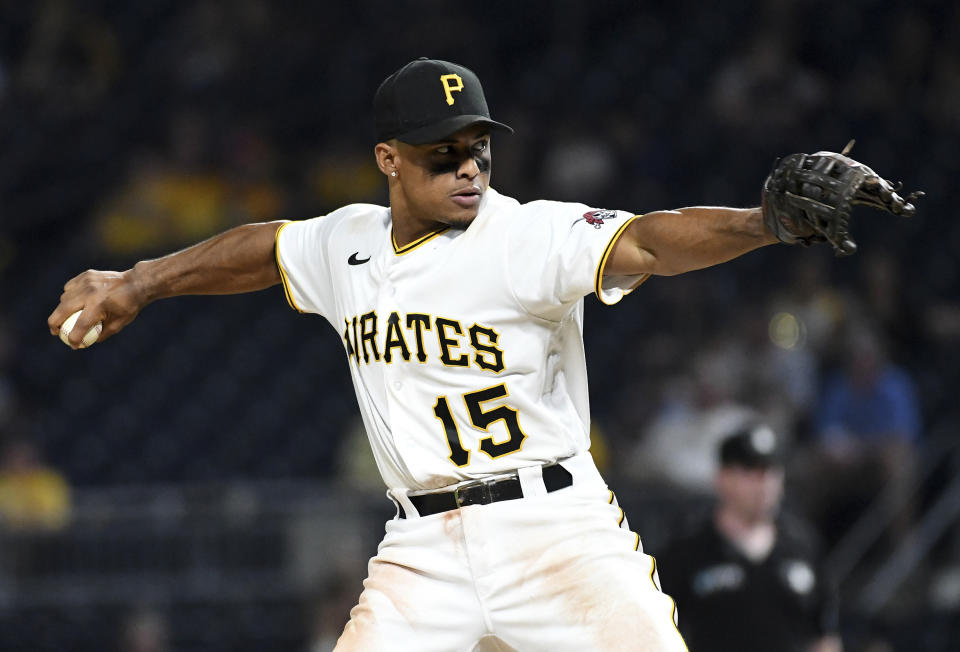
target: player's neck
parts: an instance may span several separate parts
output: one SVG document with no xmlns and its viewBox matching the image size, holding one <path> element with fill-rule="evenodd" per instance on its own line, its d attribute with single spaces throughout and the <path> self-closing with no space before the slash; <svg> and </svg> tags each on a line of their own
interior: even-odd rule
<svg viewBox="0 0 960 652">
<path fill-rule="evenodd" d="M 390 206 L 393 238 L 395 244 L 399 249 L 419 239 L 444 227 L 446 225 L 434 220 L 426 220 L 416 217 L 401 193 L 391 192 Z"/>
<path fill-rule="evenodd" d="M 760 562 L 768 556 L 776 541 L 776 527 L 770 519 L 763 518 L 757 519 L 748 518 L 743 514 L 732 509 L 721 506 L 715 514 L 715 523 L 719 532 L 753 562 Z"/>
<path fill-rule="evenodd" d="M 394 218 L 392 222 L 393 241 L 396 247 L 400 249 L 420 239 L 447 226 L 438 222 L 434 222 L 427 225 L 412 224 L 405 221 L 399 221 Z"/>
</svg>

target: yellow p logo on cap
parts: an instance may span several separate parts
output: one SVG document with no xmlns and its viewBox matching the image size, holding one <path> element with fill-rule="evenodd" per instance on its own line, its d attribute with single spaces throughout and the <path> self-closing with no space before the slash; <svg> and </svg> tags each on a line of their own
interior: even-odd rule
<svg viewBox="0 0 960 652">
<path fill-rule="evenodd" d="M 451 92 L 457 91 L 458 92 L 463 90 L 463 82 L 461 77 L 456 74 L 446 74 L 440 76 L 441 83 L 443 84 L 447 105 L 454 105 L 454 99 Z"/>
</svg>

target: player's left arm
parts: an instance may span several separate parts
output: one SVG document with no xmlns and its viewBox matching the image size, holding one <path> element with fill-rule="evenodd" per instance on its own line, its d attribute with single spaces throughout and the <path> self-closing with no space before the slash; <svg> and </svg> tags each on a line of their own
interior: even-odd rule
<svg viewBox="0 0 960 652">
<path fill-rule="evenodd" d="M 752 250 L 778 241 L 765 225 L 761 208 L 689 207 L 674 210 L 651 212 L 633 220 L 619 237 L 604 268 L 604 276 L 630 276 L 646 274 L 669 276 L 707 267 L 728 261 Z"/>
</svg>

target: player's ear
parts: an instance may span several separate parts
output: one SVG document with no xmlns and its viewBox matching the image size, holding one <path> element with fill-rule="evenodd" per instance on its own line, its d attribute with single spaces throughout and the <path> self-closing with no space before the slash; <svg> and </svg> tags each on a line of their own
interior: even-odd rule
<svg viewBox="0 0 960 652">
<path fill-rule="evenodd" d="M 394 176 L 397 169 L 397 158 L 398 150 L 394 140 L 378 143 L 375 147 L 375 155 L 378 167 L 385 176 Z"/>
</svg>

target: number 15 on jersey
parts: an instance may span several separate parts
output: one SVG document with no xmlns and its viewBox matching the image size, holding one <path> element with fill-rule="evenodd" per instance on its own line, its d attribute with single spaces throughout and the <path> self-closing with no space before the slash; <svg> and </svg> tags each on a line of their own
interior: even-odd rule
<svg viewBox="0 0 960 652">
<path fill-rule="evenodd" d="M 517 410 L 507 405 L 503 405 L 484 411 L 483 403 L 510 395 L 503 383 L 499 385 L 462 395 L 470 418 L 471 425 L 484 432 L 489 432 L 489 427 L 497 421 L 503 422 L 508 438 L 503 441 L 495 441 L 493 435 L 479 439 L 479 449 L 492 458 L 497 458 L 520 450 L 527 436 L 520 427 Z M 449 459 L 459 467 L 468 466 L 471 453 L 463 447 L 458 427 L 454 419 L 446 396 L 439 396 L 433 408 L 435 416 L 443 425 L 451 453 Z"/>
</svg>

